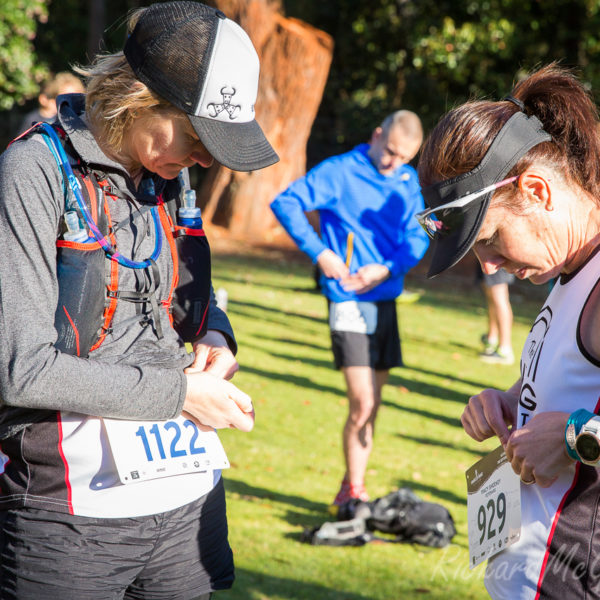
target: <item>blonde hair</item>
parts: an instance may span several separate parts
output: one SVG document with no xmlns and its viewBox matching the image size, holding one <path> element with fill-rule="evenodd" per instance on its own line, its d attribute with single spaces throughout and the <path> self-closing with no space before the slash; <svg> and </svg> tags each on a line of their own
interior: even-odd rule
<svg viewBox="0 0 600 600">
<path fill-rule="evenodd" d="M 41 89 L 41 93 L 50 99 L 54 99 L 66 89 L 71 88 L 82 93 L 85 91 L 82 81 L 72 73 L 67 71 L 58 72 L 58 73 L 45 82 Z"/>
<path fill-rule="evenodd" d="M 118 160 L 123 160 L 124 139 L 133 121 L 149 111 L 184 116 L 185 113 L 153 92 L 143 83 L 136 78 L 122 51 L 113 54 L 98 55 L 89 67 L 75 67 L 75 71 L 86 79 L 86 112 L 92 131 L 113 153 Z M 133 11 L 128 21 L 128 30 L 132 31 L 144 9 Z"/>
</svg>

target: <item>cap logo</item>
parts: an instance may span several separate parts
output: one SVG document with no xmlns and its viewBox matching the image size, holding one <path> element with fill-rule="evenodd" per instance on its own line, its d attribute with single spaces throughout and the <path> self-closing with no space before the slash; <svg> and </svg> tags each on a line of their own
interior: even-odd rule
<svg viewBox="0 0 600 600">
<path fill-rule="evenodd" d="M 236 119 L 241 109 L 241 105 L 236 105 L 231 103 L 232 97 L 236 94 L 236 89 L 230 86 L 223 86 L 220 91 L 222 98 L 222 103 L 217 103 L 211 102 L 206 106 L 209 110 L 209 116 L 215 118 L 224 111 L 228 113 L 230 121 Z"/>
</svg>

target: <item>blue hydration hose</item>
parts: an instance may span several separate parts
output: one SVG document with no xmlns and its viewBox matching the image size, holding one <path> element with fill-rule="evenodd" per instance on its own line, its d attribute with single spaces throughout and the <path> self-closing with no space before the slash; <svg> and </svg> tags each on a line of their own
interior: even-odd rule
<svg viewBox="0 0 600 600">
<path fill-rule="evenodd" d="M 82 195 L 80 184 L 73 172 L 67 156 L 56 132 L 53 127 L 46 123 L 39 123 L 46 135 L 44 138 L 59 166 L 61 173 L 65 174 L 78 205 L 92 234 L 95 239 L 105 251 L 109 258 L 128 268 L 141 269 L 151 266 L 157 260 L 162 248 L 162 238 L 160 220 L 157 207 L 153 206 L 151 211 L 156 233 L 155 247 L 150 257 L 142 261 L 134 261 L 122 255 L 114 249 L 110 243 L 101 233 L 91 215 Z M 63 185 L 67 199 L 68 195 L 63 176 Z"/>
</svg>

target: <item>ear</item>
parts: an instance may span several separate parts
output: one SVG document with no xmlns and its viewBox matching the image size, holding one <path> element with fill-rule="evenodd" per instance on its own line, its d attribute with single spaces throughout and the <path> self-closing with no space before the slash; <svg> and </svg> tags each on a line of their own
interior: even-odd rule
<svg viewBox="0 0 600 600">
<path fill-rule="evenodd" d="M 519 189 L 526 199 L 538 206 L 550 211 L 554 210 L 551 188 L 549 184 L 549 180 L 547 176 L 539 171 L 527 170 L 518 178 Z"/>
<path fill-rule="evenodd" d="M 378 126 L 373 131 L 371 135 L 371 138 L 370 143 L 372 144 L 379 139 L 380 139 L 383 133 L 383 129 L 382 128 Z"/>
<path fill-rule="evenodd" d="M 38 101 L 39 105 L 45 108 L 49 107 L 49 99 L 47 95 L 41 92 L 38 96 Z"/>
</svg>

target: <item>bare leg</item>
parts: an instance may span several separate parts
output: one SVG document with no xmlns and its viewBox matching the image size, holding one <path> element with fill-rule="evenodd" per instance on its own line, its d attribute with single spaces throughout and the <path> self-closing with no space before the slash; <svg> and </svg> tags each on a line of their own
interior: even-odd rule
<svg viewBox="0 0 600 600">
<path fill-rule="evenodd" d="M 499 333 L 498 320 L 495 302 L 492 293 L 492 288 L 482 284 L 482 288 L 486 299 L 488 323 L 487 336 L 489 343 L 493 344 L 497 344 L 499 339 Z"/>
<path fill-rule="evenodd" d="M 343 447 L 346 466 L 346 474 L 345 479 L 352 485 L 363 485 L 369 457 L 373 444 L 374 428 L 376 416 L 381 403 L 381 391 L 388 377 L 389 371 L 376 371 L 369 367 L 346 367 L 342 369 L 346 380 L 349 405 L 349 414 L 343 430 Z"/>
<path fill-rule="evenodd" d="M 499 347 L 507 349 L 512 347 L 512 340 L 511 336 L 513 321 L 513 314 L 509 296 L 509 285 L 505 283 L 503 284 L 495 285 L 489 288 L 490 294 L 494 308 L 495 318 L 497 324 Z"/>
</svg>

